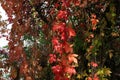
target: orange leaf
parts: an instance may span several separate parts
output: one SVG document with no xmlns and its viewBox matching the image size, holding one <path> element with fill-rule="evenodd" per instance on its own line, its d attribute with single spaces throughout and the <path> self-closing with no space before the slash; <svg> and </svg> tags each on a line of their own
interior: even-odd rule
<svg viewBox="0 0 120 80">
<path fill-rule="evenodd" d="M 68 57 L 69 62 L 72 63 L 70 62 L 78 63 L 77 59 L 75 58 L 79 55 L 75 54 L 69 54 Z"/>
<path fill-rule="evenodd" d="M 89 76 L 87 80 L 92 80 L 91 76 L 90 78 Z"/>
<path fill-rule="evenodd" d="M 93 80 L 99 80 L 99 77 L 95 74 L 93 78 Z"/>
</svg>

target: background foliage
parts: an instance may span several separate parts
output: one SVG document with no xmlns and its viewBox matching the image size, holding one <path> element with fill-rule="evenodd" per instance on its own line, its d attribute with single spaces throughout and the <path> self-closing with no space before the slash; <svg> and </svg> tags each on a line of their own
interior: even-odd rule
<svg viewBox="0 0 120 80">
<path fill-rule="evenodd" d="M 120 0 L 0 0 L 2 6 L 6 12 L 8 16 L 8 20 L 11 25 L 12 23 L 12 28 L 9 34 L 9 36 L 5 36 L 9 42 L 8 46 L 8 50 L 0 50 L 0 75 L 1 80 L 20 80 L 20 79 L 24 80 L 65 80 L 119 80 L 120 78 L 120 39 Z M 1 26 L 0 32 L 2 33 L 7 32 L 6 26 L 7 22 L 3 21 L 0 21 L 0 28 Z M 58 49 L 61 44 L 63 48 Z M 69 65 L 62 65 L 66 62 Z M 65 25 L 65 29 L 63 29 L 64 23 Z M 50 57 L 50 54 L 55 55 Z M 54 77 L 58 77 L 61 79 L 56 78 Z M 63 79 L 61 77 L 64 77 Z"/>
</svg>

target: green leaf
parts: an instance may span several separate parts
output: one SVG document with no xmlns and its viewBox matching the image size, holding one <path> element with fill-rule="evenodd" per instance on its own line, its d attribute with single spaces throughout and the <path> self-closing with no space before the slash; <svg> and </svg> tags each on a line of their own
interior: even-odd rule
<svg viewBox="0 0 120 80">
<path fill-rule="evenodd" d="M 112 16 L 115 17 L 117 15 L 114 13 L 112 13 Z"/>
</svg>

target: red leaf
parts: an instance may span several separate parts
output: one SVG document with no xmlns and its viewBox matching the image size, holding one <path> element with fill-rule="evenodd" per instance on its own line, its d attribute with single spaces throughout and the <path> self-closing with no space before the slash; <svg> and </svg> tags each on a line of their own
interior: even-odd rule
<svg viewBox="0 0 120 80">
<path fill-rule="evenodd" d="M 48 55 L 50 56 L 49 61 L 51 63 L 55 62 L 56 60 L 56 56 L 57 55 L 53 54 Z"/>
<path fill-rule="evenodd" d="M 95 25 L 99 22 L 98 19 L 91 19 L 92 25 Z"/>
<path fill-rule="evenodd" d="M 68 17 L 68 15 L 67 11 L 62 11 L 61 9 L 58 13 L 57 18 L 60 19 L 65 19 L 65 21 Z"/>
<path fill-rule="evenodd" d="M 69 38 L 72 37 L 76 36 L 76 34 L 74 30 L 70 27 L 68 27 L 67 30 L 68 30 L 68 34 Z"/>
<path fill-rule="evenodd" d="M 71 0 L 62 0 L 62 6 L 67 7 L 69 7 L 71 2 L 73 1 Z"/>
<path fill-rule="evenodd" d="M 61 40 L 66 41 L 67 37 L 66 39 L 66 35 L 64 31 L 61 35 Z"/>
<path fill-rule="evenodd" d="M 59 44 L 54 46 L 55 51 L 61 54 L 63 53 L 63 48 L 62 44 Z"/>
<path fill-rule="evenodd" d="M 67 65 L 68 61 L 66 57 L 67 56 L 62 56 L 62 58 L 58 61 L 60 61 L 62 66 L 67 66 L 68 64 Z"/>
<path fill-rule="evenodd" d="M 60 44 L 57 37 L 53 37 L 52 42 L 53 46 L 55 51 L 61 54 L 63 52 L 62 48 L 63 50 L 62 46 L 63 48 L 62 44 Z"/>
<path fill-rule="evenodd" d="M 94 13 L 93 15 L 92 13 L 91 18 L 96 19 L 96 15 Z"/>
<path fill-rule="evenodd" d="M 65 72 L 71 75 L 74 74 L 76 74 L 76 70 L 72 67 L 66 67 L 65 70 Z"/>
<path fill-rule="evenodd" d="M 99 65 L 97 63 L 93 62 L 91 62 L 91 64 L 93 67 L 97 67 Z"/>
<path fill-rule="evenodd" d="M 54 37 L 53 36 L 52 41 L 53 46 L 56 45 L 60 44 L 59 43 L 58 38 Z"/>
<path fill-rule="evenodd" d="M 73 2 L 75 6 L 79 6 L 80 5 L 80 1 L 78 0 L 73 0 Z"/>
<path fill-rule="evenodd" d="M 60 30 L 58 31 L 63 32 L 65 29 L 65 23 L 61 23 L 63 22 L 59 23 L 55 23 L 53 26 L 53 31 L 57 31 Z"/>
<path fill-rule="evenodd" d="M 65 76 L 62 76 L 57 74 L 56 76 L 55 74 L 55 80 L 71 80 Z"/>
<path fill-rule="evenodd" d="M 57 66 L 53 66 L 52 69 L 53 73 L 56 74 L 60 74 L 62 71 L 62 67 L 59 65 L 55 65 Z"/>
<path fill-rule="evenodd" d="M 55 3 L 55 8 L 58 8 L 60 5 L 61 4 Z"/>
<path fill-rule="evenodd" d="M 73 48 L 71 47 L 69 43 L 66 42 L 62 45 L 64 45 L 64 49 L 66 53 L 70 53 L 68 52 L 72 53 L 73 52 Z"/>
<path fill-rule="evenodd" d="M 57 76 L 55 73 L 55 80 L 62 80 L 62 77 L 61 76 L 57 74 Z"/>
<path fill-rule="evenodd" d="M 68 78 L 64 78 L 61 80 L 71 80 Z"/>
</svg>

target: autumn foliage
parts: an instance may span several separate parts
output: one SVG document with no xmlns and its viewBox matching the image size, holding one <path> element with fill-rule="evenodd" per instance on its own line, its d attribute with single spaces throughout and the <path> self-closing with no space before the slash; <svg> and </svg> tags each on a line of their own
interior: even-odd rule
<svg viewBox="0 0 120 80">
<path fill-rule="evenodd" d="M 0 0 L 1 5 L 6 12 L 8 17 L 8 21 L 12 26 L 11 30 L 8 36 L 6 36 L 8 41 L 9 41 L 8 46 L 8 51 L 7 57 L 6 66 L 11 69 L 9 76 L 10 80 L 17 80 L 21 79 L 26 80 L 112 80 L 118 74 L 113 68 L 117 68 L 120 64 L 120 59 L 115 62 L 116 56 L 120 56 L 118 53 L 120 52 L 120 30 L 119 23 L 116 22 L 118 14 L 116 4 L 114 0 Z M 2 51 L 2 55 L 4 55 Z M 115 64 L 111 63 L 114 62 Z"/>
</svg>

